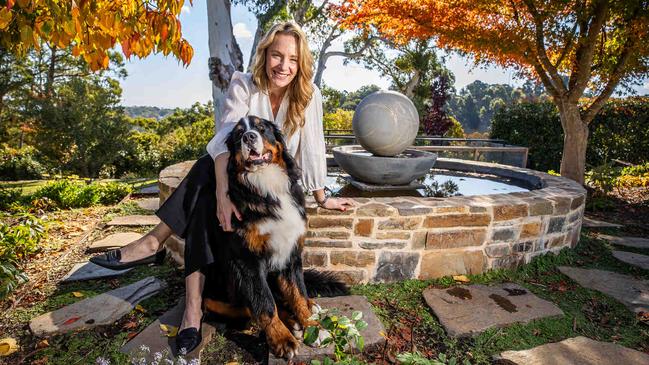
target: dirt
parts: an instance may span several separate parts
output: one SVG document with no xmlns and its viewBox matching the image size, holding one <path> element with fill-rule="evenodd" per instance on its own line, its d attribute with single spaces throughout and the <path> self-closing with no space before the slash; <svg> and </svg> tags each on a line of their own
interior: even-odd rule
<svg viewBox="0 0 649 365">
<path fill-rule="evenodd" d="M 637 188 L 615 189 L 608 195 L 604 197 L 591 189 L 588 190 L 589 199 L 593 200 L 598 199 L 604 202 L 605 206 L 599 209 L 594 209 L 591 204 L 587 204 L 586 216 L 612 223 L 624 224 L 624 228 L 622 230 L 625 234 L 649 238 L 649 187 L 635 187 Z"/>
</svg>

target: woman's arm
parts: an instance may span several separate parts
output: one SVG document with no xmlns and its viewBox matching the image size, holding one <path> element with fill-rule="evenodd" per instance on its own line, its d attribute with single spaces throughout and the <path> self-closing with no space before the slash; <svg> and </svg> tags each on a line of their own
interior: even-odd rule
<svg viewBox="0 0 649 365">
<path fill-rule="evenodd" d="M 227 172 L 227 167 L 229 156 L 229 152 L 218 155 L 215 159 L 216 194 L 217 198 L 217 217 L 221 226 L 224 231 L 228 232 L 232 230 L 231 219 L 233 213 L 239 221 L 241 219 L 241 215 L 234 204 L 231 201 L 228 195 L 228 190 L 229 184 Z"/>
</svg>

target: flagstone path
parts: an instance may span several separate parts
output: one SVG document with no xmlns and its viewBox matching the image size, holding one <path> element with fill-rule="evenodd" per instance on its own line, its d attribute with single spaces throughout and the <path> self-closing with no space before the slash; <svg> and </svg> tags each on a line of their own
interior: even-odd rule
<svg viewBox="0 0 649 365">
<path fill-rule="evenodd" d="M 615 258 L 619 260 L 627 263 L 634 266 L 647 270 L 649 270 L 649 256 L 630 252 L 613 250 L 612 254 Z"/>
<path fill-rule="evenodd" d="M 582 223 L 582 227 L 589 228 L 621 228 L 624 226 L 623 225 L 612 223 L 607 222 L 598 220 L 584 216 L 583 219 Z"/>
<path fill-rule="evenodd" d="M 65 282 L 82 281 L 120 276 L 132 270 L 132 268 L 121 270 L 113 270 L 102 267 L 91 262 L 76 263 L 67 275 L 60 281 Z"/>
<path fill-rule="evenodd" d="M 159 199 L 158 197 L 155 197 L 151 198 L 139 199 L 135 202 L 139 207 L 146 210 L 153 211 L 157 210 L 159 207 Z"/>
<path fill-rule="evenodd" d="M 120 248 L 133 241 L 137 240 L 143 236 L 141 233 L 131 232 L 122 232 L 118 233 L 112 234 L 100 240 L 93 242 L 86 251 L 93 253 L 94 252 L 100 252 L 108 250 Z"/>
<path fill-rule="evenodd" d="M 608 235 L 604 234 L 598 234 L 598 238 L 606 240 L 615 245 L 636 248 L 641 248 L 649 249 L 649 239 L 637 237 L 630 237 L 620 236 L 622 237 Z"/>
<path fill-rule="evenodd" d="M 138 190 L 137 189 L 136 194 L 147 195 L 155 195 L 159 194 L 159 188 L 158 183 L 142 187 Z"/>
<path fill-rule="evenodd" d="M 584 287 L 596 290 L 613 297 L 622 303 L 633 312 L 645 312 L 649 311 L 649 281 L 635 279 L 629 276 L 613 272 L 594 269 L 585 269 L 562 266 L 558 268 L 561 272 L 577 282 Z"/>
<path fill-rule="evenodd" d="M 124 216 L 116 217 L 106 224 L 109 226 L 149 226 L 156 225 L 161 222 L 158 217 L 154 215 L 133 215 L 129 216 Z"/>
<path fill-rule="evenodd" d="M 426 302 L 431 308 L 449 335 L 454 337 L 473 336 L 493 327 L 499 327 L 518 322 L 528 322 L 532 320 L 552 316 L 560 316 L 564 314 L 557 306 L 550 302 L 539 298 L 523 287 L 512 283 L 506 283 L 494 286 L 476 285 L 458 286 L 442 289 L 429 288 L 424 291 L 423 295 Z"/>
<path fill-rule="evenodd" d="M 519 365 L 536 365 L 559 364 L 582 365 L 607 365 L 618 364 L 649 365 L 649 355 L 635 350 L 626 348 L 613 343 L 597 341 L 584 337 L 579 337 L 571 338 L 555 343 L 551 343 L 539 346 L 528 350 L 518 351 L 506 351 L 495 357 L 496 360 L 507 360 Z"/>
<path fill-rule="evenodd" d="M 153 277 L 148 277 L 135 283 L 109 291 L 105 293 L 79 301 L 52 312 L 46 313 L 31 320 L 29 326 L 32 332 L 37 336 L 45 336 L 77 330 L 89 329 L 97 326 L 111 324 L 132 310 L 137 303 L 157 293 L 167 285 L 163 282 Z"/>
</svg>

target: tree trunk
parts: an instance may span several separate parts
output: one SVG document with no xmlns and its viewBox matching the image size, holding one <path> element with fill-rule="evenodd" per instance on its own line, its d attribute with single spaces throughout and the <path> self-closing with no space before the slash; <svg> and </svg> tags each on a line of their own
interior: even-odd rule
<svg viewBox="0 0 649 365">
<path fill-rule="evenodd" d="M 212 81 L 213 98 L 214 106 L 215 130 L 219 129 L 221 125 L 221 118 L 222 108 L 232 74 L 236 71 L 243 71 L 243 58 L 242 53 L 234 37 L 233 32 L 231 18 L 231 4 L 229 0 L 211 0 L 207 2 L 208 30 L 210 57 L 208 64 L 209 66 L 209 76 Z"/>
<path fill-rule="evenodd" d="M 560 117 L 564 132 L 564 144 L 560 171 L 562 176 L 569 178 L 583 185 L 584 181 L 585 165 L 587 144 L 589 132 L 587 123 L 583 123 L 580 113 L 579 107 L 575 102 L 574 104 L 564 100 L 560 100 L 556 102 L 559 107 Z"/>
</svg>

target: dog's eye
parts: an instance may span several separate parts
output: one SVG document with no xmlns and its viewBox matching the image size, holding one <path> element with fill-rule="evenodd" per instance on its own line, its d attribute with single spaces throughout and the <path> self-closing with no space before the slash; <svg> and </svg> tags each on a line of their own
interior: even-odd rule
<svg viewBox="0 0 649 365">
<path fill-rule="evenodd" d="M 258 128 L 259 133 L 263 133 L 265 132 L 265 128 L 261 126 L 259 127 Z"/>
</svg>

